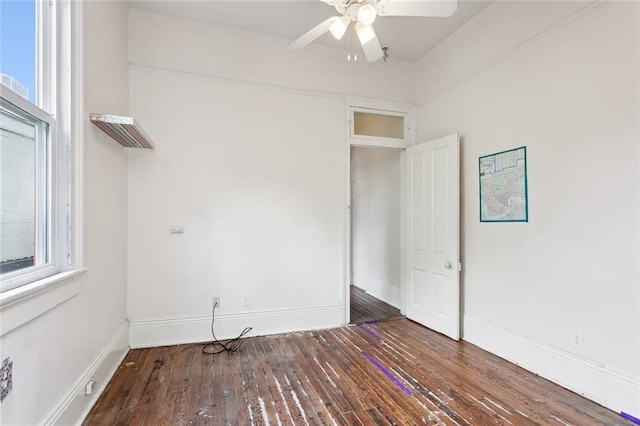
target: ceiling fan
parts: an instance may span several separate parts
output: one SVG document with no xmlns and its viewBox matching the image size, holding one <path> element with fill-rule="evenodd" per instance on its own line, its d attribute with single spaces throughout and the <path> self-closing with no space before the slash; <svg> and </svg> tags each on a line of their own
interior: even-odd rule
<svg viewBox="0 0 640 426">
<path fill-rule="evenodd" d="M 329 18 L 307 32 L 289 45 L 288 49 L 297 50 L 306 46 L 327 32 L 330 32 L 338 41 L 342 38 L 351 23 L 354 22 L 354 28 L 368 61 L 373 62 L 382 58 L 385 53 L 379 42 L 372 25 L 377 16 L 407 16 L 430 17 L 450 17 L 457 9 L 457 0 L 320 0 L 334 7 L 340 15 Z"/>
</svg>

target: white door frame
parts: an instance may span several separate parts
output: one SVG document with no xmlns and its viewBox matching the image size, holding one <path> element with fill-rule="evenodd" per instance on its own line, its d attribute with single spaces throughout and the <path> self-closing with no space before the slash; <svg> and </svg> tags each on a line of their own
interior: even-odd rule
<svg viewBox="0 0 640 426">
<path fill-rule="evenodd" d="M 345 235 L 345 251 L 344 304 L 345 308 L 344 319 L 344 325 L 350 323 L 350 289 L 352 269 L 351 248 L 351 151 L 351 146 L 402 149 L 401 158 L 401 208 L 404 209 L 404 167 L 403 163 L 404 155 L 404 149 L 415 144 L 415 106 L 408 104 L 368 100 L 364 99 L 350 98 L 346 103 L 346 176 L 345 186 L 346 190 Z M 353 135 L 353 112 L 365 110 L 375 114 L 402 116 L 405 118 L 405 139 L 357 136 Z M 401 212 L 401 265 L 404 265 L 404 217 Z M 405 310 L 403 293 L 404 281 L 402 272 L 400 285 L 401 313 Z"/>
</svg>

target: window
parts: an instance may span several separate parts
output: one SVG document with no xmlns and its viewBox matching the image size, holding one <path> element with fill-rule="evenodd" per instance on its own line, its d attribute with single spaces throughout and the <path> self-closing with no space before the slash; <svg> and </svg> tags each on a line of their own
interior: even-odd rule
<svg viewBox="0 0 640 426">
<path fill-rule="evenodd" d="M 0 2 L 0 267 L 1 291 L 10 290 L 69 269 L 69 203 L 70 185 L 68 156 L 70 111 L 59 106 L 68 106 L 69 86 L 61 76 L 68 76 L 68 30 L 56 24 L 62 21 L 62 11 L 48 1 L 25 0 L 13 2 Z M 56 93 L 66 94 L 64 99 Z"/>
<path fill-rule="evenodd" d="M 404 116 L 377 114 L 359 111 L 354 111 L 353 124 L 353 134 L 359 136 L 381 137 L 399 139 L 404 139 Z"/>
<path fill-rule="evenodd" d="M 414 138 L 413 126 L 414 120 L 414 106 L 410 105 L 391 102 L 377 101 L 351 100 L 347 110 L 349 126 L 348 140 L 350 145 L 359 146 L 381 147 L 402 149 L 412 145 Z"/>
<path fill-rule="evenodd" d="M 1 83 L 32 103 L 36 104 L 36 53 L 40 43 L 35 42 L 38 36 L 37 27 L 37 20 L 39 16 L 36 11 L 36 1 L 3 1 L 0 5 L 0 60 L 0 71 Z"/>
</svg>

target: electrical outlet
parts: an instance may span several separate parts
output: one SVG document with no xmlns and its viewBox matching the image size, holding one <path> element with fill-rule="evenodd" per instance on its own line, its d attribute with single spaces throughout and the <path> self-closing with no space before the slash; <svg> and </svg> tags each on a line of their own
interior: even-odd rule
<svg viewBox="0 0 640 426">
<path fill-rule="evenodd" d="M 571 337 L 572 341 L 572 346 L 575 348 L 583 349 L 584 347 L 584 334 L 581 332 L 574 332 Z"/>
<path fill-rule="evenodd" d="M 220 308 L 220 297 L 213 297 L 213 306 L 217 308 Z"/>
<path fill-rule="evenodd" d="M 250 296 L 248 294 L 244 294 L 242 297 L 242 305 L 245 306 L 250 306 Z"/>
<path fill-rule="evenodd" d="M 96 383 L 94 379 L 90 379 L 85 386 L 85 395 L 90 395 L 92 394 Z"/>
</svg>

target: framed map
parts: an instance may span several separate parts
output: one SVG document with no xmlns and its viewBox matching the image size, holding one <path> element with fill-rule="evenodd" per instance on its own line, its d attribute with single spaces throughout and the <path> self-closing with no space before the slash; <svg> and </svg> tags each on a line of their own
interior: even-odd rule
<svg viewBox="0 0 640 426">
<path fill-rule="evenodd" d="M 479 157 L 480 216 L 480 222 L 528 222 L 528 203 L 526 157 L 526 146 L 485 156 Z"/>
</svg>

